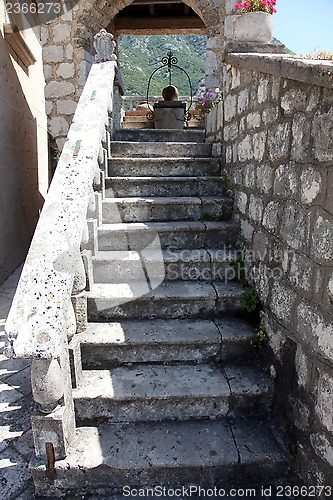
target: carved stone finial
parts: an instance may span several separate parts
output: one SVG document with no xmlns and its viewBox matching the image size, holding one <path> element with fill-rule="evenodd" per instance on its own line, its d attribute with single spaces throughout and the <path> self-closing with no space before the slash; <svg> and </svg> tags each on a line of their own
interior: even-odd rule
<svg viewBox="0 0 333 500">
<path fill-rule="evenodd" d="M 99 33 L 94 36 L 94 47 L 96 51 L 95 62 L 116 61 L 117 57 L 114 52 L 116 45 L 114 41 L 114 36 L 110 33 L 108 33 L 105 29 L 101 29 Z"/>
</svg>

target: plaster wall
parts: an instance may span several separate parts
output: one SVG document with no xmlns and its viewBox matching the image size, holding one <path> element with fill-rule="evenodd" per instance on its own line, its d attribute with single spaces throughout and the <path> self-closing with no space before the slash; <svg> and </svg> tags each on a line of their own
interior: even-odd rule
<svg viewBox="0 0 333 500">
<path fill-rule="evenodd" d="M 264 322 L 268 336 L 268 344 L 262 352 L 276 381 L 275 411 L 284 423 L 302 476 L 311 485 L 332 485 L 333 450 L 333 328 L 332 324 L 333 284 L 333 115 L 332 62 L 294 60 L 287 57 L 259 54 L 229 54 L 224 69 L 224 101 L 208 118 L 209 140 L 219 143 L 214 146 L 216 154 L 221 154 L 235 199 L 235 217 L 239 222 L 248 280 L 256 289 L 262 305 Z"/>
<path fill-rule="evenodd" d="M 23 38 L 36 60 L 35 63 L 26 68 L 18 56 L 9 45 L 4 34 L 4 22 L 8 23 L 3 0 L 0 0 L 0 91 L 1 96 L 0 107 L 0 206 L 1 210 L 0 227 L 0 284 L 23 261 L 29 246 L 48 185 L 48 167 L 47 122 L 45 111 L 44 86 L 42 54 L 38 34 L 31 29 L 23 31 Z"/>
</svg>

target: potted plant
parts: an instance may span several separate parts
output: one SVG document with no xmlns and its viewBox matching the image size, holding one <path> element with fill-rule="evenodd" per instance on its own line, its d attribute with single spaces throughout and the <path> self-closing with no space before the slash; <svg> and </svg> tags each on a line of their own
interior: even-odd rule
<svg viewBox="0 0 333 500">
<path fill-rule="evenodd" d="M 195 109 L 190 111 L 191 120 L 187 126 L 203 127 L 205 122 L 205 118 L 210 111 L 217 106 L 222 99 L 222 92 L 216 91 L 206 90 L 202 96 L 198 97 L 195 105 Z"/>
<path fill-rule="evenodd" d="M 222 99 L 222 93 L 218 91 L 214 91 L 206 90 L 202 96 L 198 98 L 197 103 L 196 101 L 195 111 L 193 112 L 194 116 L 196 114 L 207 115 L 213 108 L 217 106 Z"/>
<path fill-rule="evenodd" d="M 211 110 L 217 106 L 222 99 L 222 92 L 211 90 L 206 90 L 202 96 L 198 97 L 195 105 L 195 109 L 190 111 L 190 119 L 187 126 L 192 127 L 203 128 L 205 125 L 205 121 L 206 117 Z"/>
<path fill-rule="evenodd" d="M 273 15 L 276 11 L 276 0 L 248 0 L 243 3 L 239 2 L 235 4 L 235 8 L 238 14 L 226 17 L 225 22 L 225 35 L 227 39 L 240 42 L 268 43 L 272 42 L 274 25 L 273 20 Z"/>
</svg>

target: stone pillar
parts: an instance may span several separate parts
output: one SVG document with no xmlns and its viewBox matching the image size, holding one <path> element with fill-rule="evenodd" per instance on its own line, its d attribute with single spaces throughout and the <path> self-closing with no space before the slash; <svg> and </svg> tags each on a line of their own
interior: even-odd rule
<svg viewBox="0 0 333 500">
<path fill-rule="evenodd" d="M 47 464 L 50 460 L 50 455 L 55 460 L 60 460 L 66 457 L 70 445 L 76 429 L 72 391 L 71 377 L 69 360 L 67 340 L 64 340 L 62 353 L 60 359 L 44 360 L 32 360 L 31 375 L 33 397 L 40 407 L 40 413 L 32 416 L 31 421 L 36 457 L 43 459 Z"/>
<path fill-rule="evenodd" d="M 91 253 L 90 256 L 90 262 L 88 262 L 89 258 L 89 255 L 85 254 L 84 260 L 80 254 L 80 256 L 76 272 L 74 276 L 74 281 L 71 301 L 69 309 L 73 311 L 73 316 L 75 325 L 75 329 L 72 336 L 69 339 L 69 357 L 72 385 L 75 389 L 78 385 L 82 375 L 82 367 L 80 343 L 75 334 L 80 333 L 86 330 L 88 324 L 87 311 L 87 296 L 86 292 L 87 278 L 86 272 L 92 269 L 91 258 Z"/>
<path fill-rule="evenodd" d="M 222 38 L 219 33 L 214 35 L 208 35 L 207 39 L 206 50 L 206 89 L 215 91 L 215 90 L 220 88 L 221 80 L 221 74 L 220 76 L 221 67 Z"/>
<path fill-rule="evenodd" d="M 275 44 L 270 41 L 269 29 L 272 29 L 272 25 L 274 18 L 272 14 L 268 19 L 262 19 L 257 34 L 250 29 L 249 28 L 251 24 L 250 17 L 247 19 L 245 27 L 243 31 L 244 36 L 242 41 L 234 38 L 235 21 L 240 18 L 234 14 L 239 14 L 235 8 L 236 0 L 225 0 L 225 15 L 221 25 L 224 41 L 224 51 L 229 52 L 246 52 L 269 53 L 278 53 L 282 54 L 286 52 L 285 46 L 281 44 Z M 248 37 L 249 31 L 254 37 L 252 42 Z M 237 21 L 236 25 L 239 25 L 239 21 Z"/>
</svg>

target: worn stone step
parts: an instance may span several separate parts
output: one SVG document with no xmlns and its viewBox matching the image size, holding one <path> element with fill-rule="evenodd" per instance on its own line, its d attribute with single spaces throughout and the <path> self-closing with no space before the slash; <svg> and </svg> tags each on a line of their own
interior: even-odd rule
<svg viewBox="0 0 333 500">
<path fill-rule="evenodd" d="M 164 264 L 165 279 L 174 281 L 177 280 L 201 281 L 222 280 L 227 281 L 236 278 L 235 273 L 235 269 L 233 265 L 239 253 L 235 251 L 195 249 L 190 250 L 186 249 L 180 250 L 169 248 L 162 251 L 154 250 L 146 251 L 143 255 L 136 251 L 100 251 L 93 259 L 93 274 L 95 283 L 122 283 L 142 280 L 144 276 L 143 266 L 148 267 L 150 276 L 159 277 L 161 272 L 161 258 Z"/>
<path fill-rule="evenodd" d="M 106 187 L 105 192 L 105 197 L 117 197 L 148 196 L 152 197 L 173 196 L 217 196 L 226 194 L 225 182 L 222 178 L 217 176 L 191 177 L 130 177 L 114 177 L 106 178 L 105 183 Z"/>
<path fill-rule="evenodd" d="M 112 368 L 108 370 L 84 370 L 79 387 L 73 393 L 76 416 L 79 421 L 86 421 L 92 419 L 106 419 L 110 422 L 156 421 L 165 420 L 182 420 L 204 418 L 217 418 L 238 414 L 245 408 L 248 415 L 261 413 L 269 409 L 272 396 L 272 381 L 256 364 L 233 364 L 227 363 L 222 367 L 215 364 L 185 365 L 137 364 L 130 366 Z"/>
<path fill-rule="evenodd" d="M 124 117 L 123 122 L 122 120 L 121 125 L 122 129 L 126 123 L 128 124 L 127 128 L 132 129 L 130 128 L 135 128 L 134 124 L 139 122 L 143 122 L 148 124 L 151 129 L 153 125 L 151 121 L 152 120 L 148 120 L 147 115 L 141 114 L 143 115 L 139 115 L 133 116 L 126 114 Z M 114 139 L 116 142 L 121 135 L 122 134 L 118 134 L 119 130 L 116 130 L 114 134 Z M 127 139 L 121 138 L 122 139 L 119 139 L 123 141 Z"/>
<path fill-rule="evenodd" d="M 181 158 L 175 153 L 172 158 L 155 157 L 147 157 L 144 155 L 139 158 L 134 157 L 130 158 L 122 157 L 124 158 L 114 157 L 110 159 L 108 167 L 108 175 L 111 177 L 136 177 L 140 176 L 151 177 L 190 177 L 219 176 L 221 171 L 220 162 L 218 158 L 197 157 L 201 155 L 194 157 Z"/>
<path fill-rule="evenodd" d="M 262 418 L 227 419 L 212 421 L 182 421 L 116 424 L 107 424 L 96 427 L 77 427 L 73 444 L 66 459 L 55 462 L 56 481 L 49 481 L 44 460 L 34 458 L 30 465 L 34 480 L 37 495 L 45 496 L 67 494 L 81 495 L 88 494 L 109 496 L 127 486 L 134 488 L 158 485 L 162 488 L 196 488 L 222 488 L 227 491 L 239 484 L 245 488 L 258 487 L 258 499 L 263 484 L 275 484 L 284 477 L 290 475 L 290 456 L 281 442 L 275 436 L 275 430 L 270 421 Z M 192 490 L 192 498 L 198 497 L 198 490 Z M 185 490 L 180 497 L 184 499 L 189 492 Z"/>
<path fill-rule="evenodd" d="M 238 235 L 238 225 L 232 221 L 211 222 L 193 221 L 177 221 L 173 222 L 157 222 L 135 223 L 105 224 L 101 225 L 98 229 L 98 250 L 141 250 L 152 244 L 154 241 L 163 248 L 193 249 L 196 248 L 232 248 Z"/>
<path fill-rule="evenodd" d="M 149 142 L 183 142 L 187 143 L 191 142 L 198 143 L 203 143 L 205 139 L 205 130 L 185 130 L 158 129 L 150 128 L 151 129 L 140 130 L 134 129 L 136 130 L 126 129 L 127 130 L 119 129 L 115 130 L 113 137 L 114 141 Z M 149 123 L 153 126 L 152 122 Z"/>
<path fill-rule="evenodd" d="M 126 114 L 121 124 L 122 128 L 126 122 L 130 125 L 126 128 L 131 128 L 131 125 L 135 123 L 136 122 L 146 122 L 149 124 L 149 128 L 152 128 L 153 125 L 151 120 L 148 120 L 145 114 L 133 116 Z M 114 136 L 114 140 L 119 140 L 117 139 L 123 140 L 127 140 L 126 138 L 122 137 L 121 131 L 119 129 L 115 131 Z"/>
<path fill-rule="evenodd" d="M 217 281 L 213 283 L 186 281 L 164 282 L 154 290 L 149 292 L 149 288 L 146 280 L 137 282 L 118 284 L 93 284 L 91 291 L 87 292 L 88 302 L 88 314 L 90 321 L 106 321 L 111 319 L 168 318 L 184 318 L 199 317 L 203 319 L 208 316 L 228 313 L 233 314 L 242 312 L 241 299 L 244 290 L 239 283 L 235 282 L 226 283 Z"/>
<path fill-rule="evenodd" d="M 86 331 L 76 336 L 81 346 L 83 369 L 105 369 L 125 363 L 173 363 L 186 362 L 200 363 L 217 360 L 243 359 L 251 353 L 253 349 L 250 342 L 256 338 L 256 331 L 244 321 L 234 318 L 220 318 L 214 321 L 207 320 L 189 320 L 177 319 L 162 320 L 158 319 L 133 321 L 129 320 L 107 323 L 89 323 Z"/>
<path fill-rule="evenodd" d="M 208 197 L 145 197 L 107 198 L 103 201 L 102 210 L 103 223 L 119 222 L 119 216 L 123 222 L 144 222 L 184 220 L 226 220 L 230 219 L 232 211 L 232 201 L 230 198 L 221 196 L 215 197 L 212 196 Z"/>
<path fill-rule="evenodd" d="M 143 158 L 158 157 L 181 158 L 185 158 L 210 157 L 212 152 L 212 144 L 204 143 L 182 142 L 141 142 L 119 141 L 111 141 L 111 153 L 113 157 L 136 157 Z"/>
<path fill-rule="evenodd" d="M 141 117 L 129 117 L 130 119 L 122 122 L 122 129 L 131 129 L 135 128 L 142 129 L 151 129 L 152 123 L 145 120 L 144 122 Z M 132 120 L 135 118 L 137 120 Z"/>
</svg>

